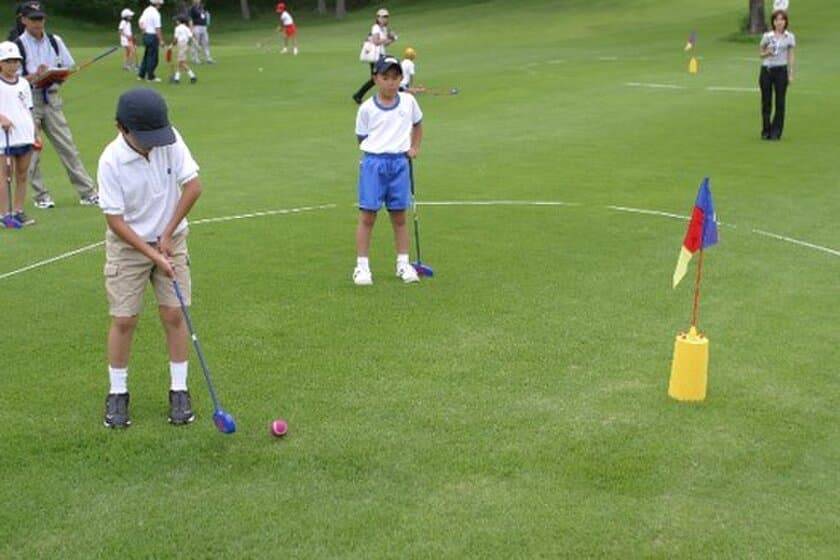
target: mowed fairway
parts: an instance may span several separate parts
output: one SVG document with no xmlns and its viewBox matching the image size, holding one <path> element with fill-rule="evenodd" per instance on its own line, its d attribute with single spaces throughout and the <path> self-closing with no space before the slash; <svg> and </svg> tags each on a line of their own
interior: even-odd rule
<svg viewBox="0 0 840 560">
<path fill-rule="evenodd" d="M 108 388 L 105 342 L 108 318 L 102 275 L 104 218 L 96 209 L 81 208 L 49 146 L 43 169 L 58 206 L 50 212 L 27 208 L 39 224 L 19 232 L 0 231 L 0 298 L 4 316 L 0 349 L 0 558 L 758 558 L 836 558 L 840 553 L 840 408 L 838 332 L 840 253 L 836 28 L 840 7 L 824 0 L 794 0 L 790 26 L 799 40 L 797 80 L 790 88 L 784 140 L 760 141 L 757 42 L 733 42 L 747 0 L 540 1 L 396 2 L 389 4 L 400 39 L 391 51 L 415 46 L 420 83 L 461 90 L 459 95 L 419 97 L 425 115 L 423 151 L 415 164 L 424 259 L 437 276 L 408 287 L 393 277 L 393 249 L 387 216 L 379 216 L 371 256 L 375 286 L 359 289 L 352 284 L 357 162 L 352 94 L 367 75 L 357 56 L 372 9 L 336 24 L 299 13 L 301 56 L 282 56 L 255 47 L 273 26 L 212 30 L 216 67 L 197 66 L 198 85 L 157 85 L 200 165 L 205 192 L 191 214 L 192 316 L 224 407 L 237 419 L 237 434 L 222 436 L 211 425 L 212 407 L 197 360 L 191 355 L 190 386 L 198 418 L 192 426 L 175 428 L 166 423 L 168 374 L 164 342 L 151 292 L 134 343 L 129 379 L 133 427 L 120 433 L 102 428 L 103 401 Z M 708 175 L 720 221 L 720 244 L 706 253 L 699 325 L 711 340 L 709 395 L 703 404 L 679 404 L 666 397 L 674 334 L 689 327 L 694 269 L 675 291 L 669 283 L 697 189 Z M 112 56 L 74 78 L 64 88 L 65 110 L 87 167 L 94 174 L 100 151 L 116 135 L 113 118 L 117 95 L 137 83 Z M 67 36 L 79 62 L 101 52 L 113 35 L 109 29 Z M 689 76 L 685 39 L 696 30 L 700 75 Z M 272 438 L 267 425 L 280 416 L 290 423 L 285 439 Z M 87 250 L 28 270 L 22 269 L 87 246 Z"/>
</svg>

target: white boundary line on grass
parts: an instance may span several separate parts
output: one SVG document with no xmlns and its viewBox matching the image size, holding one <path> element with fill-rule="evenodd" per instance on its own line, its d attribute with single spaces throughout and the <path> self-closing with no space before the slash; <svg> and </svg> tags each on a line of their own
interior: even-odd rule
<svg viewBox="0 0 840 560">
<path fill-rule="evenodd" d="M 190 225 L 224 222 L 249 218 L 267 216 L 299 213 L 308 211 L 321 210 L 335 208 L 336 204 L 323 204 L 325 205 L 308 206 L 295 208 L 264 211 L 236 215 L 202 219 L 190 221 Z M 0 275 L 1 280 L 38 268 L 48 265 L 99 247 L 104 245 L 104 241 L 100 241 L 61 254 Z"/>
<path fill-rule="evenodd" d="M 667 217 L 687 221 L 691 217 L 682 215 L 660 211 L 643 209 L 628 207 L 607 205 L 607 208 L 618 211 L 634 213 Z"/>
<path fill-rule="evenodd" d="M 624 86 L 635 87 L 641 87 L 657 89 L 688 89 L 684 86 L 676 85 L 672 84 L 650 83 L 630 82 L 625 82 Z"/>
<path fill-rule="evenodd" d="M 492 200 L 488 201 L 437 201 L 417 202 L 418 205 L 431 206 L 547 206 L 551 207 L 572 206 L 580 206 L 582 204 L 559 201 L 539 201 Z M 223 222 L 267 216 L 282 215 L 335 208 L 337 204 L 325 204 L 312 206 L 256 212 L 191 221 L 192 225 Z M 102 241 L 81 247 L 0 275 L 1 280 L 74 256 L 101 246 L 105 243 Z M 828 247 L 754 228 L 750 231 L 756 234 L 828 254 L 840 258 L 840 251 Z M 654 210 L 621 206 L 607 205 L 607 209 L 638 214 L 658 216 L 685 221 L 690 220 L 689 216 Z"/>
<path fill-rule="evenodd" d="M 834 256 L 840 257 L 840 251 L 804 241 L 754 228 L 750 232 L 760 235 L 819 251 L 827 253 Z M 660 216 L 688 221 L 691 217 L 661 211 L 619 206 L 608 205 L 607 208 L 618 211 L 650 215 Z M 737 228 L 735 225 L 718 222 L 718 225 Z"/>
<path fill-rule="evenodd" d="M 527 201 L 505 200 L 491 200 L 489 201 L 429 201 L 423 202 L 417 201 L 417 205 L 428 206 L 578 206 L 581 204 L 558 201 Z"/>
<path fill-rule="evenodd" d="M 630 87 L 657 89 L 686 90 L 691 88 L 685 86 L 673 84 L 653 83 L 631 82 L 625 82 L 624 85 Z M 756 93 L 760 91 L 758 87 L 742 87 L 720 86 L 707 86 L 703 88 L 705 91 L 718 92 L 752 93 Z"/>
<path fill-rule="evenodd" d="M 750 230 L 754 233 L 801 246 L 820 251 L 825 252 L 834 256 L 840 257 L 840 251 L 826 247 L 799 240 L 785 236 L 757 229 Z"/>
</svg>

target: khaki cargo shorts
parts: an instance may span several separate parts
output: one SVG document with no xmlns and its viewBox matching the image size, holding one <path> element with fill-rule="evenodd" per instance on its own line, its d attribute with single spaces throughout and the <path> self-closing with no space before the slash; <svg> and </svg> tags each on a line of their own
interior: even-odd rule
<svg viewBox="0 0 840 560">
<path fill-rule="evenodd" d="M 104 270 L 106 292 L 109 304 L 110 316 L 127 317 L 139 315 L 143 307 L 146 285 L 149 281 L 154 288 L 156 299 L 160 306 L 173 307 L 180 306 L 171 281 L 167 274 L 159 269 L 145 256 L 115 234 L 109 229 L 106 233 L 105 247 L 106 259 Z M 191 285 L 188 250 L 186 240 L 187 232 L 185 231 L 173 237 L 173 254 L 172 258 L 180 290 L 186 306 L 191 304 Z"/>
</svg>

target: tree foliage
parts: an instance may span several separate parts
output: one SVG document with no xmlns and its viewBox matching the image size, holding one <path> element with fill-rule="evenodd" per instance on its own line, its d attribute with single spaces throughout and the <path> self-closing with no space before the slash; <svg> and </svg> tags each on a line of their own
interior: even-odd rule
<svg viewBox="0 0 840 560">
<path fill-rule="evenodd" d="M 91 21 L 111 21 L 118 18 L 122 9 L 129 8 L 139 14 L 148 4 L 148 0 L 41 0 L 49 12 Z M 290 11 L 294 14 L 309 13 L 342 17 L 344 12 L 369 6 L 376 2 L 370 0 L 284 0 Z M 247 13 L 250 18 L 273 14 L 278 0 L 203 0 L 209 12 L 242 17 Z M 162 8 L 164 16 L 176 14 L 181 4 L 189 5 L 191 0 L 166 0 Z M 0 0 L 0 13 L 6 13 L 10 22 L 19 1 L 9 0 Z"/>
</svg>

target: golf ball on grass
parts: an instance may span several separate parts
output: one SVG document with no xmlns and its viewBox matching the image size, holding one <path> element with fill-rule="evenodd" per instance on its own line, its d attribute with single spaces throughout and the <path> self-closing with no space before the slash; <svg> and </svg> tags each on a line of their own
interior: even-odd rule
<svg viewBox="0 0 840 560">
<path fill-rule="evenodd" d="M 284 436 L 287 432 L 288 428 L 286 420 L 278 419 L 271 422 L 270 427 L 270 432 L 276 437 L 280 437 Z"/>
</svg>

